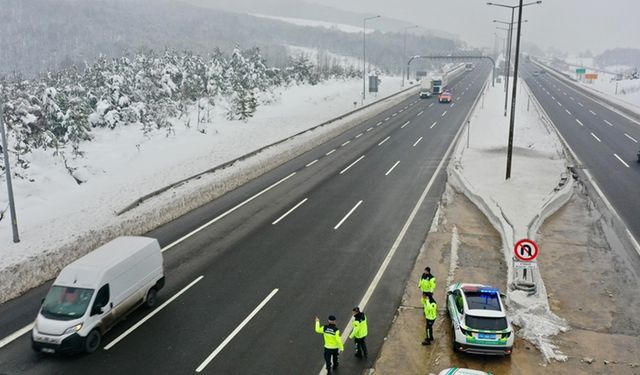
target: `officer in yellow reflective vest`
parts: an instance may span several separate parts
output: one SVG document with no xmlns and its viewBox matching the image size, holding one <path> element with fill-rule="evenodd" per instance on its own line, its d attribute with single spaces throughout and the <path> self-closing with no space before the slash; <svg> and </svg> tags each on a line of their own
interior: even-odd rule
<svg viewBox="0 0 640 375">
<path fill-rule="evenodd" d="M 336 325 L 336 320 L 335 316 L 331 315 L 328 318 L 328 324 L 323 326 L 320 325 L 319 317 L 315 316 L 315 332 L 323 335 L 324 343 L 324 357 L 326 364 L 327 373 L 331 373 L 332 369 L 338 369 L 338 358 L 339 352 L 344 351 L 344 347 L 340 336 L 340 332 Z M 332 359 L 333 361 L 333 367 L 332 364 Z"/>
<path fill-rule="evenodd" d="M 365 339 L 368 334 L 368 323 L 366 315 L 362 312 L 361 312 L 359 306 L 352 309 L 354 318 L 353 325 L 353 330 L 349 337 L 351 339 L 355 339 L 356 351 L 355 356 L 359 358 L 363 357 L 367 358 L 368 354 Z"/>
<path fill-rule="evenodd" d="M 423 307 L 426 320 L 426 335 L 425 339 L 422 343 L 422 345 L 430 345 L 433 340 L 433 325 L 437 316 L 437 306 L 436 302 L 433 298 L 431 293 L 424 292 L 421 300 Z"/>
<path fill-rule="evenodd" d="M 418 285 L 422 293 L 423 292 L 432 293 L 432 295 L 435 291 L 436 285 L 436 279 L 431 273 L 430 267 L 426 267 L 424 273 L 422 274 Z"/>
</svg>

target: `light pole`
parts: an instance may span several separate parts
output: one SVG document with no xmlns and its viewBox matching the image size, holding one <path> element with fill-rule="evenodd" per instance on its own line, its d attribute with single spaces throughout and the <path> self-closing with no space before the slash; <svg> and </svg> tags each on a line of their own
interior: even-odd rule
<svg viewBox="0 0 640 375">
<path fill-rule="evenodd" d="M 514 22 L 514 12 L 516 8 L 519 8 L 521 13 L 522 7 L 531 5 L 540 4 L 543 2 L 540 0 L 534 1 L 524 4 L 520 1 L 519 5 L 514 6 L 494 3 L 488 1 L 486 5 L 502 7 L 511 9 L 511 21 L 509 27 L 508 50 L 508 57 L 507 66 L 506 70 L 507 74 L 505 77 L 505 90 L 508 94 L 509 71 L 510 67 L 511 48 L 512 32 L 512 26 Z M 504 114 L 506 117 L 506 106 Z"/>
<path fill-rule="evenodd" d="M 366 78 L 366 21 L 371 19 L 380 18 L 380 15 L 379 15 L 371 17 L 367 17 L 363 19 L 363 81 L 362 100 L 362 104 L 364 104 L 364 101 L 366 97 L 366 86 L 365 82 Z"/>
<path fill-rule="evenodd" d="M 401 87 L 404 87 L 404 78 L 405 76 L 404 67 L 406 59 L 406 37 L 407 31 L 408 29 L 417 28 L 420 26 L 416 25 L 412 25 L 414 26 L 409 26 L 404 28 L 403 46 L 402 65 L 402 70 L 403 68 L 402 75 L 402 82 Z M 407 79 L 409 79 L 408 74 L 408 70 L 407 73 Z"/>
<path fill-rule="evenodd" d="M 0 133 L 2 140 L 2 148 L 4 157 L 4 161 L 7 185 L 7 190 L 8 194 L 10 213 L 12 226 L 13 238 L 13 242 L 16 243 L 20 242 L 18 231 L 16 214 L 13 193 L 11 177 L 10 164 L 9 160 L 8 151 L 7 140 L 3 120 L 4 108 L 2 98 L 0 95 Z"/>
<path fill-rule="evenodd" d="M 508 31 L 508 49 L 506 58 L 505 75 L 505 97 L 504 114 L 505 118 L 507 115 L 508 95 L 509 77 L 511 61 L 511 57 L 512 53 L 511 54 L 512 40 L 512 30 L 514 22 L 509 23 L 509 22 L 494 20 L 492 21 L 495 23 L 507 24 L 509 26 L 506 30 Z M 524 20 L 523 22 L 528 22 L 528 20 Z M 513 16 L 513 10 L 512 12 L 512 18 Z"/>
</svg>

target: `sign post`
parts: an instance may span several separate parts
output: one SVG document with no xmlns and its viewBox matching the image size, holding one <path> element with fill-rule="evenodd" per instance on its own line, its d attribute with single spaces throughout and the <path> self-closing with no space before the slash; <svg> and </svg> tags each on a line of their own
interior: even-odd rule
<svg viewBox="0 0 640 375">
<path fill-rule="evenodd" d="M 539 249 L 537 245 L 533 240 L 527 239 L 522 239 L 516 243 L 514 247 L 514 253 L 515 257 L 520 261 L 514 261 L 514 268 L 523 268 L 523 275 L 526 280 L 527 270 L 536 268 L 536 263 L 530 263 L 539 255 Z"/>
</svg>

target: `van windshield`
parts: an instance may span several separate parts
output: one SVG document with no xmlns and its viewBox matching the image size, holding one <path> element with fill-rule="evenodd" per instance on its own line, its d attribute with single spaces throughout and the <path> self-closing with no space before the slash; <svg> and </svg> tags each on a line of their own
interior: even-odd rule
<svg viewBox="0 0 640 375">
<path fill-rule="evenodd" d="M 41 313 L 48 318 L 58 320 L 72 320 L 83 316 L 91 300 L 94 290 L 90 289 L 79 288 L 59 286 L 53 286 L 50 290 L 45 299 L 42 306 Z"/>
</svg>

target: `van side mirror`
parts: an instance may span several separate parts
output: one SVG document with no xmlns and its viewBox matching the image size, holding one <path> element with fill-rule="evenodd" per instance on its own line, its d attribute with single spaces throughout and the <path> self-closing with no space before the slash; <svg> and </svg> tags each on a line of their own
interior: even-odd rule
<svg viewBox="0 0 640 375">
<path fill-rule="evenodd" d="M 103 310 L 103 306 L 99 304 L 97 304 L 92 308 L 91 312 L 91 316 L 96 315 L 102 314 L 104 312 Z"/>
</svg>

